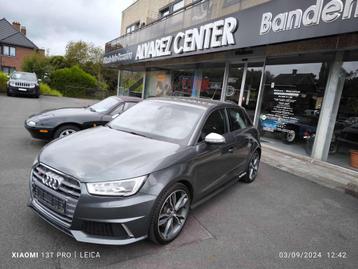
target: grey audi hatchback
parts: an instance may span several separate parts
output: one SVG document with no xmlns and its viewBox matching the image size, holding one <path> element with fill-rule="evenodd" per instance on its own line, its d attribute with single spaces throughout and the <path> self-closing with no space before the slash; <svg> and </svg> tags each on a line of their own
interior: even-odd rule
<svg viewBox="0 0 358 269">
<path fill-rule="evenodd" d="M 30 198 L 29 205 L 40 216 L 49 223 L 79 241 L 92 243 L 120 245 L 132 243 L 149 237 L 154 242 L 164 244 L 171 242 L 179 235 L 188 218 L 189 210 L 239 180 L 248 183 L 254 181 L 258 171 L 261 152 L 258 132 L 247 115 L 244 109 L 233 104 L 196 98 L 170 97 L 147 99 L 123 113 L 107 125 L 86 130 L 49 143 L 40 153 L 33 164 L 30 179 Z"/>
</svg>

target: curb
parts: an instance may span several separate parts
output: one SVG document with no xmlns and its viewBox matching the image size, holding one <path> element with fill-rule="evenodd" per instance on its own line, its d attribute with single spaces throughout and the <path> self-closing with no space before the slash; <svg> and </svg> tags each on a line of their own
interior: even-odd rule
<svg viewBox="0 0 358 269">
<path fill-rule="evenodd" d="M 358 172 L 326 162 L 280 149 L 278 149 L 270 145 L 262 144 L 262 161 L 265 163 L 277 168 L 298 176 L 303 177 L 318 184 L 334 189 L 342 191 L 358 199 Z"/>
</svg>

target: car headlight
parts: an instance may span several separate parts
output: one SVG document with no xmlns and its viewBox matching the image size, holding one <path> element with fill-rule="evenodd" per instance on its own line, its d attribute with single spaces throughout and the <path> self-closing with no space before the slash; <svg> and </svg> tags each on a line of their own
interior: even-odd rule
<svg viewBox="0 0 358 269">
<path fill-rule="evenodd" d="M 16 86 L 15 82 L 10 82 L 10 84 L 9 82 L 10 86 L 15 87 Z"/>
<path fill-rule="evenodd" d="M 143 176 L 135 178 L 116 181 L 100 182 L 94 183 L 87 183 L 87 189 L 90 194 L 108 196 L 129 196 L 134 194 L 137 193 L 142 186 L 145 181 L 147 177 L 148 176 Z"/>
<path fill-rule="evenodd" d="M 27 120 L 27 125 L 32 127 L 36 126 L 36 122 L 34 121 L 30 121 L 32 120 L 28 121 Z"/>
</svg>

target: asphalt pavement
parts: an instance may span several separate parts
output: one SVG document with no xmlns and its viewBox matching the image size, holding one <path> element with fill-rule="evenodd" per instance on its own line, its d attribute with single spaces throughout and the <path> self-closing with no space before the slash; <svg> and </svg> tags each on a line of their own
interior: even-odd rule
<svg viewBox="0 0 358 269">
<path fill-rule="evenodd" d="M 57 230 L 46 223 L 36 215 L 26 205 L 28 198 L 28 178 L 33 160 L 45 143 L 31 138 L 23 126 L 23 122 L 29 115 L 45 109 L 68 106 L 84 106 L 94 102 L 89 100 L 43 96 L 39 99 L 6 97 L 0 94 L 0 232 L 0 268 L 97 268 L 101 266 L 111 268 L 298 268 L 358 268 L 358 200 L 342 192 L 322 186 L 301 177 L 296 176 L 262 163 L 258 177 L 253 184 L 237 184 L 191 212 L 190 219 L 179 238 L 167 246 L 157 246 L 148 241 L 144 241 L 128 246 L 105 246 L 80 243 Z"/>
</svg>

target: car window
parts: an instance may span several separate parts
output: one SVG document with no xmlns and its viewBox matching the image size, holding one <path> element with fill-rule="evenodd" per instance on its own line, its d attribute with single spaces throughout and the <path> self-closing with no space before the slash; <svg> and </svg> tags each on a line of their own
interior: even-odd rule
<svg viewBox="0 0 358 269">
<path fill-rule="evenodd" d="M 126 102 L 124 105 L 124 111 L 128 110 L 130 108 L 135 105 L 137 104 L 133 102 Z"/>
<path fill-rule="evenodd" d="M 37 81 L 37 79 L 36 74 L 32 73 L 19 72 L 15 72 L 11 75 L 11 79 L 19 80 L 36 81 Z"/>
<path fill-rule="evenodd" d="M 243 114 L 243 112 L 238 109 L 234 109 L 230 108 L 229 110 L 228 108 L 228 114 L 230 123 L 231 131 L 233 131 L 246 128 L 247 127 L 247 123 Z"/>
<path fill-rule="evenodd" d="M 114 115 L 122 113 L 124 111 L 123 109 L 124 105 L 122 102 L 120 105 L 113 110 L 110 114 L 110 115 Z"/>
<path fill-rule="evenodd" d="M 100 113 L 109 111 L 111 109 L 118 103 L 118 99 L 114 97 L 109 97 L 105 99 L 91 106 L 90 105 L 90 109 L 96 112 L 100 112 Z"/>
<path fill-rule="evenodd" d="M 193 133 L 200 119 L 206 110 L 198 106 L 192 106 L 154 100 L 148 100 L 139 103 L 124 112 L 115 119 L 109 124 L 111 128 L 126 132 L 134 133 L 145 136 L 150 138 L 172 142 L 180 144 L 187 144 Z"/>
<path fill-rule="evenodd" d="M 208 117 L 202 129 L 201 134 L 199 140 L 199 142 L 204 140 L 206 136 L 207 135 L 211 133 L 217 133 L 222 135 L 226 133 L 227 128 L 226 127 L 225 114 L 223 110 L 216 110 Z"/>
</svg>

